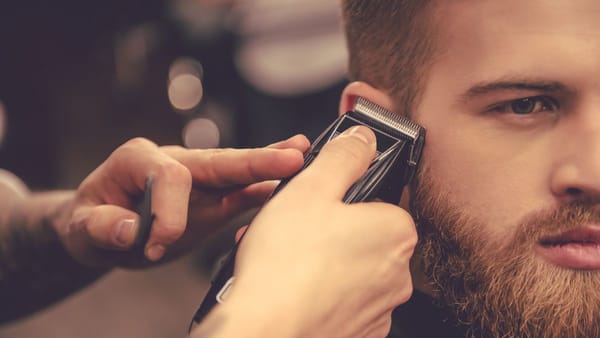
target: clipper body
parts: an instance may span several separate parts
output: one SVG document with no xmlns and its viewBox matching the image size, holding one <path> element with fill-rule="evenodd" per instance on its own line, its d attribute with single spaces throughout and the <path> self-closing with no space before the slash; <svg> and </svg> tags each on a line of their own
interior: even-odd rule
<svg viewBox="0 0 600 338">
<path fill-rule="evenodd" d="M 404 187 L 413 177 L 417 169 L 420 159 L 425 137 L 425 129 L 408 119 L 385 109 L 359 97 L 356 101 L 352 110 L 337 118 L 315 141 L 305 156 L 304 166 L 300 171 L 310 165 L 325 144 L 347 129 L 356 125 L 365 125 L 374 131 L 377 141 L 377 155 L 364 175 L 350 187 L 343 200 L 345 204 L 380 199 L 388 203 L 398 204 Z M 212 285 L 195 315 L 192 324 L 198 323 L 205 317 L 215 304 L 224 300 L 233 283 L 233 276 L 235 256 L 237 249 L 236 245 L 213 280 Z M 273 194 L 282 189 L 293 177 L 282 181 Z"/>
</svg>

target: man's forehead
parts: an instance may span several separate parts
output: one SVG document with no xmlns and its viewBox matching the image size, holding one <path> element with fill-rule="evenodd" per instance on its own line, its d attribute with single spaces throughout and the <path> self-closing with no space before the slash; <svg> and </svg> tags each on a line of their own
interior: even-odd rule
<svg viewBox="0 0 600 338">
<path fill-rule="evenodd" d="M 520 32 L 525 33 L 548 33 L 567 30 L 571 33 L 590 34 L 600 34 L 598 30 L 600 23 L 600 1 L 593 0 L 463 0 L 461 1 L 443 1 L 439 3 L 439 11 L 437 17 L 439 30 L 449 32 L 452 37 L 472 37 L 482 33 Z"/>
<path fill-rule="evenodd" d="M 595 81 L 600 74 L 600 0 L 465 0 L 443 2 L 434 15 L 439 33 L 437 40 L 439 47 L 430 77 L 443 80 L 435 82 L 446 90 L 453 88 L 447 95 L 455 95 L 478 83 L 484 83 L 516 78 L 536 79 L 536 82 L 561 82 L 572 88 L 581 85 L 585 85 L 584 81 Z"/>
</svg>

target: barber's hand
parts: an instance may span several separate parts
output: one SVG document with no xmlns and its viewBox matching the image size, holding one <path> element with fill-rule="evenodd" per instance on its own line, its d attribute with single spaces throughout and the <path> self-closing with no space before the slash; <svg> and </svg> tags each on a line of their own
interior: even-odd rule
<svg viewBox="0 0 600 338">
<path fill-rule="evenodd" d="M 344 204 L 342 199 L 346 191 L 366 170 L 375 153 L 375 139 L 373 133 L 364 126 L 338 137 L 326 145 L 313 163 L 297 176 L 268 203 L 253 221 L 240 245 L 237 257 L 234 286 L 226 301 L 214 316 L 232 316 L 221 321 L 244 327 L 242 323 L 249 325 L 248 332 L 259 332 L 262 327 L 272 336 L 321 337 L 385 337 L 390 329 L 392 309 L 409 299 L 412 289 L 409 262 L 417 241 L 415 225 L 410 215 L 398 206 L 380 202 Z"/>
<path fill-rule="evenodd" d="M 178 253 L 205 238 L 218 227 L 246 210 L 262 205 L 277 183 L 270 180 L 289 176 L 300 168 L 303 163 L 303 153 L 309 145 L 308 140 L 301 135 L 265 148 L 255 149 L 226 149 L 192 150 L 174 146 L 160 148 L 148 140 L 139 138 L 129 141 L 114 151 L 105 162 L 94 171 L 81 183 L 64 221 L 55 226 L 63 243 L 73 257 L 86 265 L 107 268 L 117 265 L 142 266 L 168 255 Z M 133 210 L 143 191 L 146 180 L 150 177 L 154 178 L 151 201 L 154 218 L 149 238 L 142 248 L 134 248 L 134 242 L 139 229 L 139 215 Z"/>
</svg>

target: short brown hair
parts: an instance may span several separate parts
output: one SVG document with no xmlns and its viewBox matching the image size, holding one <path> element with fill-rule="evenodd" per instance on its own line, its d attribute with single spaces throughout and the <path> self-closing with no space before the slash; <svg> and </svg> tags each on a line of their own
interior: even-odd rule
<svg viewBox="0 0 600 338">
<path fill-rule="evenodd" d="M 393 97 L 397 110 L 401 113 L 409 115 L 422 90 L 424 80 L 427 74 L 427 67 L 432 61 L 434 51 L 432 18 L 431 11 L 433 0 L 342 0 L 342 13 L 349 55 L 349 73 L 351 80 L 360 80 L 385 91 Z"/>
</svg>

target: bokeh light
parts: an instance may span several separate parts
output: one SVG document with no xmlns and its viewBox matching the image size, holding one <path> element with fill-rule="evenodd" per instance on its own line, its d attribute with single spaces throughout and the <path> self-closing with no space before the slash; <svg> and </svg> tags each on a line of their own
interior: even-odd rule
<svg viewBox="0 0 600 338">
<path fill-rule="evenodd" d="M 193 111 L 200 103 L 203 97 L 203 89 L 202 80 L 203 72 L 201 64 L 195 60 L 190 58 L 179 58 L 170 66 L 169 74 L 168 95 L 170 103 L 175 110 L 182 113 L 188 113 Z"/>
<path fill-rule="evenodd" d="M 206 118 L 197 118 L 190 120 L 184 128 L 182 137 L 184 145 L 189 148 L 198 148 L 202 149 L 219 147 L 220 141 L 220 131 L 218 125 L 213 120 Z"/>
</svg>

